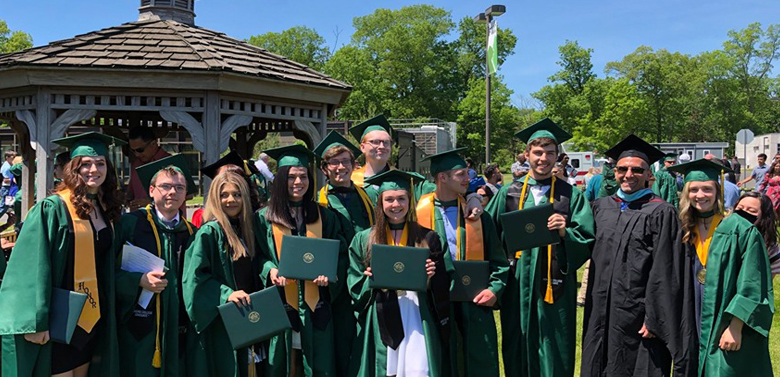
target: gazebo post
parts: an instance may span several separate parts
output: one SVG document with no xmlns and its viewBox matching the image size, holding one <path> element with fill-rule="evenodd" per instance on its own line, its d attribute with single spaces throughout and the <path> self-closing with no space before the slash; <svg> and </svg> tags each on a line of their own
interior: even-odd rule
<svg viewBox="0 0 780 377">
<path fill-rule="evenodd" d="M 220 113 L 219 94 L 215 91 L 206 91 L 202 123 L 204 139 L 205 149 L 201 151 L 203 153 L 205 161 L 204 166 L 215 162 L 219 159 L 221 151 L 219 148 L 220 140 L 221 117 Z M 207 196 L 208 190 L 211 182 L 211 178 L 205 177 L 203 184 L 204 196 Z"/>
<path fill-rule="evenodd" d="M 49 191 L 53 184 L 53 170 L 50 145 L 51 139 L 51 129 L 50 125 L 52 120 L 51 99 L 51 95 L 49 89 L 45 87 L 39 87 L 36 97 L 36 106 L 35 134 L 31 136 L 31 144 L 34 146 L 38 173 L 35 179 L 37 185 L 36 190 L 36 196 L 38 201 L 42 200 L 47 197 Z"/>
</svg>

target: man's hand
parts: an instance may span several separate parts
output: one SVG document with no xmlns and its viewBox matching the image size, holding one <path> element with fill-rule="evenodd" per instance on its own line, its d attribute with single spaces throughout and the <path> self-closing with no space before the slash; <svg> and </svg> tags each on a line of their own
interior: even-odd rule
<svg viewBox="0 0 780 377">
<path fill-rule="evenodd" d="M 322 275 L 319 275 L 313 282 L 318 286 L 323 287 L 327 287 L 328 285 L 328 279 L 326 276 Z"/>
<path fill-rule="evenodd" d="M 566 219 L 563 215 L 555 213 L 548 218 L 548 230 L 557 230 L 561 238 L 565 237 Z"/>
<path fill-rule="evenodd" d="M 484 208 L 483 208 L 481 203 L 483 198 L 482 196 L 476 193 L 472 193 L 467 196 L 467 206 L 466 213 L 468 214 L 467 219 L 474 220 L 478 219 L 482 213 Z"/>
<path fill-rule="evenodd" d="M 153 271 L 146 274 L 142 275 L 141 280 L 139 282 L 139 286 L 146 290 L 150 291 L 154 293 L 160 293 L 166 288 L 168 283 L 167 279 L 164 279 L 165 272 L 157 272 Z"/>
<path fill-rule="evenodd" d="M 286 286 L 287 282 L 286 278 L 278 276 L 278 269 L 272 268 L 269 272 L 269 277 L 272 283 L 273 284 L 277 286 L 282 287 Z"/>
<path fill-rule="evenodd" d="M 655 335 L 650 332 L 647 328 L 646 324 L 643 324 L 642 328 L 640 329 L 638 333 L 644 338 L 648 339 L 653 338 L 655 338 Z"/>
<path fill-rule="evenodd" d="M 44 345 L 45 344 L 50 340 L 50 336 L 49 331 L 42 331 L 44 332 L 39 332 L 28 334 L 24 334 L 24 337 L 28 342 L 40 345 Z"/>
<path fill-rule="evenodd" d="M 738 317 L 733 317 L 728 327 L 724 331 L 721 337 L 719 342 L 719 346 L 722 350 L 727 351 L 737 351 L 741 350 L 742 328 L 744 324 Z"/>
<path fill-rule="evenodd" d="M 478 305 L 483 306 L 490 307 L 494 306 L 497 300 L 496 296 L 493 292 L 488 289 L 485 289 L 474 298 L 473 302 Z"/>
<path fill-rule="evenodd" d="M 238 290 L 231 293 L 227 300 L 228 302 L 232 302 L 240 307 L 249 305 L 251 303 L 250 296 L 242 290 Z"/>
</svg>

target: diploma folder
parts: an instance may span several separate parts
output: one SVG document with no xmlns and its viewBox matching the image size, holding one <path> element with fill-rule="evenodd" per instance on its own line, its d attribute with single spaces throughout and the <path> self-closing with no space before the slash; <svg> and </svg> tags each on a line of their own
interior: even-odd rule
<svg viewBox="0 0 780 377">
<path fill-rule="evenodd" d="M 379 289 L 395 289 L 400 290 L 427 291 L 427 278 L 425 262 L 430 256 L 430 250 L 426 248 L 406 247 L 373 244 L 371 252 L 371 264 L 372 276 L 369 281 L 370 288 Z"/>
<path fill-rule="evenodd" d="M 336 282 L 338 278 L 337 275 L 337 269 L 340 245 L 340 241 L 329 239 L 309 238 L 305 237 L 284 235 L 282 241 L 282 248 L 280 261 L 278 275 L 290 279 L 305 280 L 312 281 L 321 275 L 326 276 L 330 282 Z"/>
<path fill-rule="evenodd" d="M 278 287 L 273 286 L 249 295 L 251 304 L 241 307 L 231 301 L 217 307 L 225 327 L 231 344 L 235 350 L 269 339 L 291 328 L 290 322 L 284 307 Z"/>
<path fill-rule="evenodd" d="M 51 339 L 59 343 L 70 344 L 74 332 L 87 299 L 87 295 L 82 293 L 58 288 L 52 288 L 50 306 L 49 331 Z"/>
<path fill-rule="evenodd" d="M 554 214 L 553 204 L 549 203 L 501 214 L 500 218 L 503 225 L 506 245 L 508 250 L 512 256 L 516 251 L 528 250 L 537 247 L 560 243 L 561 238 L 557 230 L 549 230 L 547 225 L 549 217 Z"/>
<path fill-rule="evenodd" d="M 461 302 L 472 302 L 475 297 L 482 291 L 488 288 L 488 284 L 490 276 L 489 266 L 489 262 L 485 261 L 453 261 L 455 269 L 455 280 L 450 293 L 450 300 Z"/>
</svg>

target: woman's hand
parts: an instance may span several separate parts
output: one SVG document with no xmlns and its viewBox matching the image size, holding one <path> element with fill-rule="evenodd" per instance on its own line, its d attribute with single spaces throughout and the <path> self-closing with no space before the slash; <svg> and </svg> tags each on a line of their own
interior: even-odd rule
<svg viewBox="0 0 780 377">
<path fill-rule="evenodd" d="M 278 275 L 278 269 L 276 269 L 272 268 L 269 272 L 269 276 L 272 283 L 273 284 L 277 286 L 282 287 L 286 286 L 287 282 L 287 279 Z"/>
<path fill-rule="evenodd" d="M 313 282 L 317 285 L 321 287 L 327 287 L 328 285 L 328 279 L 326 276 L 322 275 L 318 276 Z"/>
<path fill-rule="evenodd" d="M 741 347 L 742 329 L 744 323 L 738 317 L 733 317 L 728 327 L 724 331 L 720 339 L 719 346 L 722 350 L 727 351 L 739 351 Z"/>
<path fill-rule="evenodd" d="M 426 259 L 426 272 L 429 280 L 435 273 L 435 263 L 430 259 Z"/>
<path fill-rule="evenodd" d="M 231 293 L 227 300 L 228 302 L 232 302 L 239 306 L 240 307 L 251 304 L 249 295 L 242 290 L 238 290 Z"/>
<path fill-rule="evenodd" d="M 563 215 L 555 213 L 548 220 L 548 230 L 558 230 L 560 237 L 565 237 L 566 219 Z"/>
<path fill-rule="evenodd" d="M 166 288 L 168 283 L 167 279 L 162 278 L 165 274 L 165 272 L 158 272 L 152 271 L 142 275 L 142 276 L 139 282 L 139 286 L 146 290 L 150 291 L 154 293 L 160 293 Z"/>
<path fill-rule="evenodd" d="M 370 277 L 372 276 L 371 267 L 367 267 L 365 271 L 364 270 L 364 275 Z"/>
<path fill-rule="evenodd" d="M 42 331 L 44 332 L 39 332 L 28 334 L 24 334 L 24 338 L 29 342 L 34 344 L 43 345 L 47 343 L 50 339 L 49 331 Z"/>
</svg>

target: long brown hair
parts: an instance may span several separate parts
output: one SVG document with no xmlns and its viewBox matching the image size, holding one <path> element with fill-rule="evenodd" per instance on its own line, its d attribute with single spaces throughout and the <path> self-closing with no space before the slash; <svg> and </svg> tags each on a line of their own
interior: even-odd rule
<svg viewBox="0 0 780 377">
<path fill-rule="evenodd" d="M 691 204 L 689 197 L 691 182 L 687 182 L 683 187 L 682 193 L 680 195 L 679 212 L 679 216 L 681 223 L 681 228 L 683 231 L 683 235 L 682 239 L 683 243 L 693 243 L 692 235 L 697 225 L 698 219 L 696 215 L 696 209 Z M 715 183 L 715 201 L 713 209 L 717 213 L 724 213 L 724 205 L 721 193 L 722 188 L 716 181 L 711 181 Z"/>
<path fill-rule="evenodd" d="M 369 242 L 363 262 L 364 266 L 368 267 L 371 259 L 371 245 L 375 244 L 388 245 L 387 219 L 383 209 L 384 204 L 383 200 L 384 192 L 379 195 L 377 204 L 374 209 L 374 217 L 376 221 L 369 234 Z M 416 209 L 411 207 L 413 202 L 410 197 L 409 204 L 410 208 L 406 216 L 406 220 L 408 231 L 407 246 L 411 246 L 427 248 L 428 244 L 425 240 L 426 228 L 422 227 L 418 222 L 414 221 L 413 212 Z M 411 196 L 407 190 L 406 195 Z"/>
<path fill-rule="evenodd" d="M 278 171 L 270 187 L 270 199 L 267 206 L 266 219 L 270 222 L 282 225 L 290 229 L 296 229 L 297 225 L 292 217 L 290 213 L 288 182 L 289 173 L 291 166 L 282 166 Z M 314 222 L 319 218 L 318 204 L 312 200 L 314 193 L 313 173 L 311 169 L 307 168 L 307 172 L 309 180 L 309 185 L 302 199 L 303 207 L 302 206 L 304 221 L 307 225 Z"/>
<path fill-rule="evenodd" d="M 87 186 L 79 172 L 81 167 L 82 157 L 78 156 L 70 160 L 63 168 L 63 178 L 59 185 L 56 187 L 55 191 L 61 191 L 67 189 L 72 190 L 71 202 L 75 207 L 77 215 L 82 219 L 89 219 L 89 213 L 93 208 L 90 200 L 86 199 L 87 191 Z M 117 221 L 121 215 L 124 202 L 124 196 L 122 192 L 118 190 L 118 186 L 116 174 L 113 165 L 110 160 L 106 156 L 106 177 L 99 190 L 99 201 L 104 208 L 105 213 L 109 221 Z"/>
<path fill-rule="evenodd" d="M 245 179 L 241 176 L 237 174 L 229 172 L 225 172 L 216 176 L 210 186 L 205 207 L 203 214 L 203 221 L 216 221 L 225 233 L 230 247 L 233 251 L 232 259 L 235 260 L 245 256 L 254 257 L 254 239 L 252 231 L 252 212 L 248 185 Z M 227 214 L 222 210 L 220 194 L 226 184 L 232 184 L 237 187 L 242 198 L 242 212 L 238 215 L 239 226 L 243 236 L 243 243 L 231 224 Z"/>
</svg>

